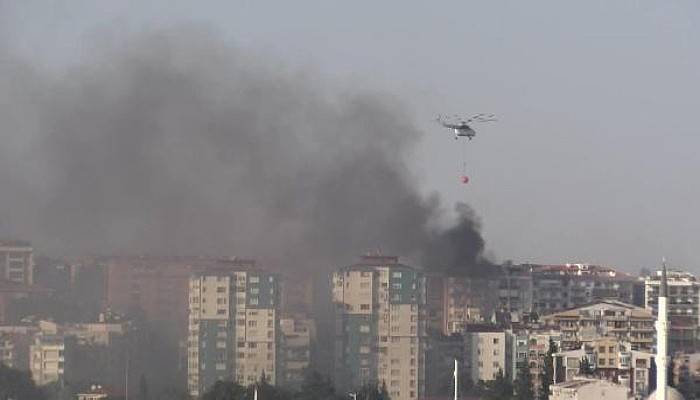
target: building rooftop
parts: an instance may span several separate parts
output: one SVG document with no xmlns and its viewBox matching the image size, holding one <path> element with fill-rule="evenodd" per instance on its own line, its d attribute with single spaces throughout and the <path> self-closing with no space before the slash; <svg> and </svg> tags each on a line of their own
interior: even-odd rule
<svg viewBox="0 0 700 400">
<path fill-rule="evenodd" d="M 27 241 L 17 240 L 0 240 L 0 247 L 26 247 L 31 248 L 31 242 Z"/>
<path fill-rule="evenodd" d="M 522 264 L 520 268 L 527 268 L 533 273 L 557 275 L 563 275 L 575 277 L 588 277 L 605 278 L 615 280 L 632 280 L 637 279 L 632 275 L 624 272 L 618 271 L 612 267 L 581 263 L 569 263 L 565 264 Z"/>
<path fill-rule="evenodd" d="M 541 316 L 541 319 L 544 319 L 556 317 L 579 317 L 582 311 L 589 310 L 606 310 L 615 309 L 619 310 L 621 309 L 630 311 L 630 316 L 637 317 L 645 317 L 653 319 L 653 316 L 651 312 L 644 308 L 632 305 L 616 300 L 601 300 L 581 306 L 550 314 Z"/>
</svg>

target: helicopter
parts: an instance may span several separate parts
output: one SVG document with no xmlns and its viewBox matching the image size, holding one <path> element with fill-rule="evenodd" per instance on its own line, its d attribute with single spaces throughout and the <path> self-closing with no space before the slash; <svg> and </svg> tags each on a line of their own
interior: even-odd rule
<svg viewBox="0 0 700 400">
<path fill-rule="evenodd" d="M 476 135 L 476 131 L 469 125 L 475 122 L 487 122 L 496 121 L 494 114 L 479 113 L 467 119 L 461 118 L 455 115 L 454 117 L 457 122 L 449 122 L 440 115 L 436 119 L 437 122 L 444 127 L 453 130 L 455 135 L 455 141 L 460 137 L 466 137 L 471 141 Z"/>
</svg>

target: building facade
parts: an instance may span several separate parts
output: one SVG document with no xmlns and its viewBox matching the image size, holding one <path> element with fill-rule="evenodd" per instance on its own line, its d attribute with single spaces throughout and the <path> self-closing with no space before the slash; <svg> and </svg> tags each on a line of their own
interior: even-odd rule
<svg viewBox="0 0 700 400">
<path fill-rule="evenodd" d="M 0 241 L 0 280 L 5 280 L 31 286 L 34 282 L 34 265 L 33 248 L 29 242 L 19 241 Z"/>
<path fill-rule="evenodd" d="M 698 339 L 700 323 L 700 284 L 695 276 L 689 273 L 680 271 L 668 271 L 667 279 L 668 285 L 668 317 L 670 324 L 668 343 L 671 352 L 684 351 L 692 352 L 698 349 Z M 658 301 L 661 276 L 661 271 L 657 271 L 654 275 L 647 277 L 645 281 L 645 306 L 655 317 L 658 313 Z"/>
<path fill-rule="evenodd" d="M 55 334 L 40 333 L 34 336 L 34 341 L 29 350 L 30 358 L 30 370 L 32 378 L 37 385 L 42 386 L 54 382 L 64 382 L 71 371 L 71 358 L 75 348 L 75 343 L 73 338 L 64 336 L 60 334 Z"/>
<path fill-rule="evenodd" d="M 604 380 L 582 378 L 551 385 L 549 399 L 552 400 L 598 400 L 605 399 L 624 400 L 632 398 L 629 394 L 627 387 Z"/>
<path fill-rule="evenodd" d="M 414 268 L 399 263 L 397 257 L 375 256 L 364 256 L 360 263 L 336 270 L 332 278 L 332 292 L 335 309 L 335 383 L 342 390 L 353 390 L 367 383 L 385 384 L 392 400 L 409 400 L 422 398 L 424 393 L 426 332 L 425 315 L 426 292 L 424 275 Z"/>
<path fill-rule="evenodd" d="M 457 277 L 447 277 L 444 281 L 444 292 L 443 333 L 447 335 L 465 332 L 470 324 L 482 324 L 485 320 L 489 320 L 497 309 L 499 280 L 497 276 L 482 276 L 476 277 L 461 276 Z"/>
<path fill-rule="evenodd" d="M 545 358 L 549 350 L 550 340 L 554 342 L 558 349 L 561 349 L 561 333 L 558 331 L 520 331 L 513 334 L 513 338 L 511 341 L 512 350 L 510 353 L 513 360 L 509 365 L 510 370 L 508 375 L 514 380 L 517 378 L 518 370 L 526 364 L 529 370 L 533 387 L 537 388 L 541 386 L 541 372 L 543 371 Z"/>
<path fill-rule="evenodd" d="M 631 349 L 638 350 L 651 350 L 654 340 L 654 318 L 649 310 L 612 300 L 607 300 L 580 307 L 543 316 L 541 320 L 545 326 L 551 327 L 560 330 L 562 334 L 562 349 L 577 349 L 584 343 L 603 336 L 611 336 L 631 344 Z"/>
<path fill-rule="evenodd" d="M 280 371 L 279 376 L 281 384 L 287 387 L 295 388 L 299 388 L 303 382 L 306 374 L 309 370 L 311 363 L 311 359 L 312 347 L 316 339 L 316 330 L 314 320 L 303 316 L 295 316 L 280 319 L 280 328 L 281 342 L 279 360 L 280 358 Z"/>
<path fill-rule="evenodd" d="M 632 276 L 608 267 L 586 264 L 541 265 L 537 264 L 503 265 L 503 273 L 499 284 L 498 297 L 498 304 L 502 311 L 525 313 L 534 312 L 540 315 L 557 312 L 603 300 L 616 300 L 629 304 L 634 304 L 636 288 L 643 286 L 643 282 Z"/>
<path fill-rule="evenodd" d="M 464 365 L 468 372 L 472 382 L 476 383 L 480 381 L 490 381 L 496 379 L 498 374 L 502 374 L 509 379 L 513 378 L 512 374 L 513 368 L 511 364 L 513 358 L 511 353 L 513 336 L 508 332 L 502 330 L 492 329 L 481 329 L 477 330 L 471 330 L 463 333 L 464 341 Z"/>
<path fill-rule="evenodd" d="M 207 273 L 191 277 L 189 283 L 188 387 L 190 394 L 196 397 L 201 395 L 218 380 L 232 380 L 242 385 L 246 386 L 260 380 L 263 374 L 269 383 L 273 384 L 277 382 L 278 365 L 277 352 L 279 331 L 279 292 L 278 279 L 276 275 L 257 270 L 242 270 L 238 271 L 223 271 L 217 274 Z"/>
</svg>

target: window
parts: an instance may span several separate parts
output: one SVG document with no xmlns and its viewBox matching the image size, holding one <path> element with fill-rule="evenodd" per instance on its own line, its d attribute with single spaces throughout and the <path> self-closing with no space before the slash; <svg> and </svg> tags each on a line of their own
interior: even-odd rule
<svg viewBox="0 0 700 400">
<path fill-rule="evenodd" d="M 601 353 L 605 353 L 606 349 L 604 346 L 599 346 L 599 351 L 597 352 Z"/>
<path fill-rule="evenodd" d="M 370 328 L 369 325 L 361 325 L 359 331 L 362 333 L 368 333 L 370 332 Z"/>
<path fill-rule="evenodd" d="M 360 310 L 370 310 L 370 305 L 368 304 L 361 304 L 360 306 Z"/>
<path fill-rule="evenodd" d="M 608 351 L 610 353 L 615 353 L 615 347 L 613 346 L 609 346 Z"/>
<path fill-rule="evenodd" d="M 260 279 L 258 276 L 251 276 L 249 280 L 250 283 L 259 283 Z"/>
<path fill-rule="evenodd" d="M 499 339 L 497 338 L 493 338 L 493 344 L 497 344 L 499 343 Z"/>
<path fill-rule="evenodd" d="M 605 359 L 601 358 L 598 363 L 600 366 L 604 366 L 605 364 Z"/>
<path fill-rule="evenodd" d="M 248 326 L 251 327 L 257 327 L 257 321 L 253 320 L 249 321 L 248 322 Z"/>
</svg>

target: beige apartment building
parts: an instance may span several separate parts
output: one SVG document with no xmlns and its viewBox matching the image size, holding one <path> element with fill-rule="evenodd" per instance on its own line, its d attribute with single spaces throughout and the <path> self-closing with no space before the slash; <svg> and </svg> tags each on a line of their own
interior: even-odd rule
<svg viewBox="0 0 700 400">
<path fill-rule="evenodd" d="M 54 382 L 63 382 L 66 378 L 66 372 L 70 372 L 70 362 L 71 354 L 74 348 L 74 340 L 70 337 L 40 333 L 35 336 L 34 341 L 29 350 L 30 364 L 30 372 L 35 383 L 39 386 L 45 385 Z"/>
<path fill-rule="evenodd" d="M 610 336 L 630 343 L 633 350 L 650 350 L 653 344 L 655 332 L 654 317 L 649 310 L 620 302 L 615 300 L 606 300 L 592 304 L 540 317 L 545 326 L 556 328 L 561 331 L 562 349 L 578 349 L 582 344 L 604 336 Z"/>
<path fill-rule="evenodd" d="M 494 380 L 500 372 L 505 376 L 510 377 L 512 357 L 511 353 L 512 345 L 512 337 L 510 333 L 500 330 L 484 330 L 480 331 L 469 331 L 464 333 L 465 347 L 465 366 L 469 372 L 472 382 L 487 381 Z"/>
<path fill-rule="evenodd" d="M 275 385 L 278 371 L 277 349 L 279 310 L 278 276 L 258 270 L 227 270 L 216 274 L 208 273 L 193 276 L 189 282 L 189 327 L 188 350 L 188 389 L 192 396 L 199 397 L 218 380 L 232 380 L 245 386 L 259 381 L 264 374 L 268 382 Z"/>
<path fill-rule="evenodd" d="M 332 276 L 332 292 L 335 309 L 335 382 L 340 390 L 354 390 L 367 383 L 385 383 L 392 400 L 413 400 L 424 397 L 426 331 L 425 322 L 425 279 L 422 273 L 414 268 L 399 263 L 398 257 L 376 256 L 365 256 L 359 263 L 338 269 Z"/>
</svg>

